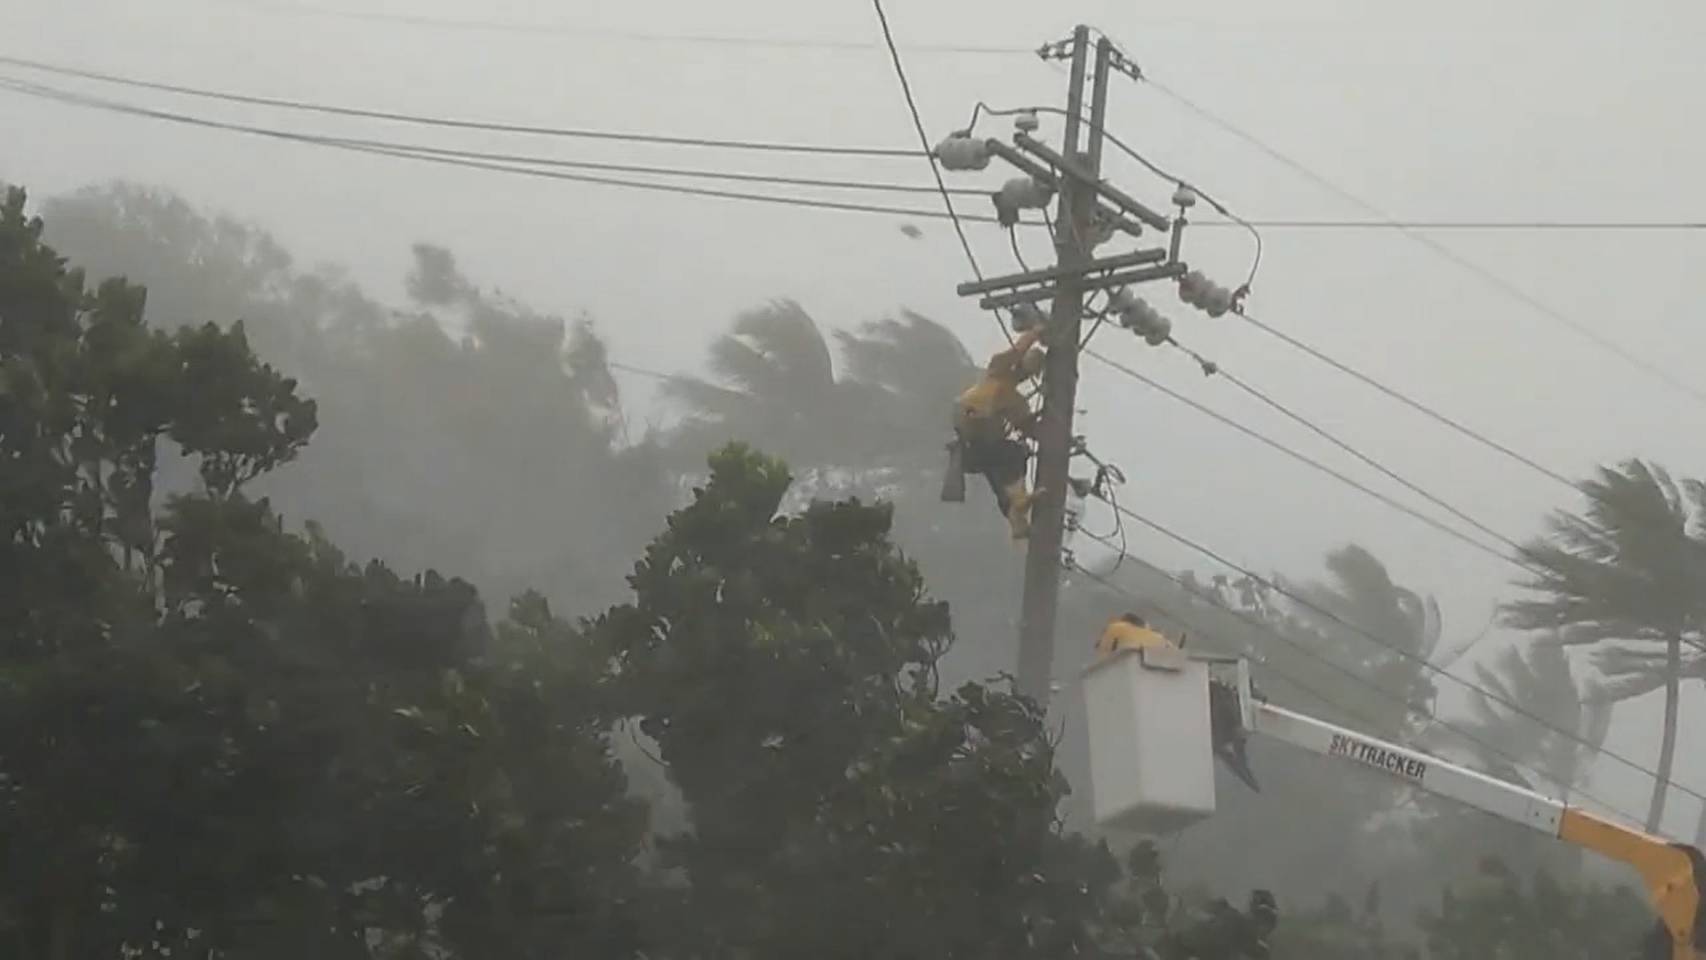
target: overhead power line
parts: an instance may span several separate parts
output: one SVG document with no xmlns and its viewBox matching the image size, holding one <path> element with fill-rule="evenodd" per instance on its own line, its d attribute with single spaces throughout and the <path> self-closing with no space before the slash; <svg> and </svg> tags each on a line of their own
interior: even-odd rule
<svg viewBox="0 0 1706 960">
<path fill-rule="evenodd" d="M 329 139 L 348 144 L 380 148 L 406 150 L 417 153 L 531 166 L 616 172 L 687 178 L 881 192 L 912 193 L 937 195 L 939 186 L 826 178 L 798 177 L 774 174 L 579 160 L 537 155 L 469 150 L 416 145 L 369 139 L 338 137 Z M 960 196 L 988 198 L 991 191 L 972 188 L 954 188 L 949 191 Z"/>
<path fill-rule="evenodd" d="M 455 119 L 251 95 L 145 80 L 0 54 L 0 63 L 45 73 L 205 99 L 325 114 L 478 131 L 766 152 L 902 158 L 926 155 L 926 150 L 753 141 L 526 125 L 481 120 Z M 1545 221 L 1376 220 L 1287 218 L 1279 219 L 1241 219 L 1235 223 L 1208 221 L 1194 223 L 1198 227 L 1253 227 L 1279 229 L 1354 230 L 1377 229 L 1547 231 L 1706 231 L 1706 221 L 1606 220 Z M 326 138 L 465 158 L 561 167 L 811 186 L 903 192 L 938 192 L 940 187 L 909 184 L 871 183 L 583 161 L 508 152 L 484 152 L 343 138 Z M 990 191 L 968 188 L 948 188 L 951 195 L 987 196 Z M 1109 132 L 1109 141 L 1133 156 L 1139 155 Z"/>
<path fill-rule="evenodd" d="M 1304 341 L 1244 313 L 1239 316 L 1256 329 L 1365 384 L 1457 433 L 1574 492 L 1579 490 L 1578 485 L 1558 471 L 1552 469 L 1500 442 L 1496 441 L 1348 364 L 1333 357 Z"/>
<path fill-rule="evenodd" d="M 1612 759 L 1670 789 L 1675 789 L 1706 802 L 1706 794 L 1674 781 L 1608 747 L 1594 745 L 1575 732 L 1566 730 L 1498 692 L 1454 673 L 1392 640 L 1381 636 L 1349 620 L 1276 581 L 1262 576 L 1215 551 L 1123 505 L 1113 504 L 1113 508 L 1132 520 L 1229 569 L 1284 596 L 1307 609 L 1420 666 L 1429 673 L 1452 681 L 1515 713 L 1568 740 Z"/>
<path fill-rule="evenodd" d="M 507 174 L 675 194 L 728 199 L 837 211 L 869 213 L 923 219 L 950 219 L 944 212 L 926 209 L 827 200 L 815 198 L 723 190 L 587 175 L 482 161 L 462 155 L 467 152 L 418 148 L 409 145 L 314 135 L 215 120 L 168 111 L 156 110 L 33 84 L 0 78 L 0 88 L 29 96 L 104 111 L 341 150 Z M 980 215 L 961 215 L 966 221 L 996 223 L 996 218 Z"/>
<path fill-rule="evenodd" d="M 380 120 L 445 128 L 544 136 L 768 152 L 871 157 L 917 158 L 920 151 L 894 148 L 825 145 L 693 137 L 531 125 L 439 117 L 336 105 L 283 98 L 263 97 L 146 80 L 97 71 L 66 67 L 12 56 L 0 55 L 0 64 L 62 76 L 219 101 L 338 116 Z"/>
<path fill-rule="evenodd" d="M 1313 421 L 1290 408 L 1216 363 L 1207 360 L 1199 354 L 1173 341 L 1172 346 L 1194 359 L 1208 376 L 1218 376 L 1268 407 L 1302 426 L 1344 452 L 1479 531 L 1514 551 L 1521 549 L 1519 544 L 1400 474 Z M 1514 557 L 1506 555 L 1494 553 L 1532 573 L 1539 574 L 1538 570 L 1528 567 Z"/>
<path fill-rule="evenodd" d="M 1503 552 L 1409 505 L 1199 402 L 1164 385 L 1133 368 L 1090 349 L 1084 349 L 1084 353 L 1111 369 L 1148 387 L 1321 473 L 1328 477 L 1479 551 L 1502 561 L 1510 560 Z"/>
<path fill-rule="evenodd" d="M 1706 391 L 1633 352 L 1618 342 L 1534 296 L 1490 269 L 1447 247 L 1415 228 L 1406 226 L 1377 206 L 1203 106 L 1145 75 L 1144 82 L 1209 123 L 1255 147 L 1277 161 L 1327 190 L 1360 207 L 1431 251 L 1589 342 L 1706 406 Z"/>
<path fill-rule="evenodd" d="M 977 279 L 982 282 L 984 276 L 955 207 L 941 170 L 941 166 L 933 150 L 903 65 L 887 15 L 880 0 L 872 1 L 892 63 L 923 152 L 929 163 L 948 216 L 952 223 L 961 246 Z M 1013 337 L 997 311 L 994 316 L 998 328 L 1009 343 L 1013 343 Z"/>
</svg>

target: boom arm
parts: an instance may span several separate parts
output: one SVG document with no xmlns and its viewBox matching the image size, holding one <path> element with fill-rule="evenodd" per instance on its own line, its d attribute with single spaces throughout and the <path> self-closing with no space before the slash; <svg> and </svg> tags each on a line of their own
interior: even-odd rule
<svg viewBox="0 0 1706 960">
<path fill-rule="evenodd" d="M 1706 957 L 1706 905 L 1701 896 L 1706 883 L 1706 858 L 1696 849 L 1617 824 L 1534 791 L 1480 773 L 1437 757 L 1366 736 L 1321 720 L 1248 697 L 1247 668 L 1240 667 L 1244 723 L 1253 732 L 1297 746 L 1313 753 L 1369 767 L 1400 781 L 1629 864 L 1640 873 L 1671 941 L 1670 960 L 1701 960 Z"/>
</svg>

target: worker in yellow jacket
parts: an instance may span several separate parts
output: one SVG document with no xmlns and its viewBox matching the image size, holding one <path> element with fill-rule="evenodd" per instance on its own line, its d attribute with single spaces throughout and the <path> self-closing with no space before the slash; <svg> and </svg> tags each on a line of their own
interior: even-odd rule
<svg viewBox="0 0 1706 960">
<path fill-rule="evenodd" d="M 1138 650 L 1155 647 L 1174 647 L 1172 643 L 1162 634 L 1150 627 L 1142 617 L 1129 612 L 1110 619 L 1097 643 L 1095 651 L 1098 657 L 1106 657 L 1123 650 Z"/>
<path fill-rule="evenodd" d="M 1237 691 L 1232 685 L 1211 678 L 1209 691 L 1213 748 L 1217 757 L 1251 789 L 1259 791 L 1259 786 L 1248 763 L 1245 748 L 1246 733 L 1241 727 Z M 1115 617 L 1109 621 L 1096 645 L 1097 659 L 1109 657 L 1126 650 L 1141 650 L 1151 648 L 1178 648 L 1137 614 L 1128 612 Z"/>
<path fill-rule="evenodd" d="M 959 469 L 986 477 L 1000 509 L 1009 522 L 1014 540 L 1028 537 L 1030 508 L 1036 494 L 1026 491 L 1029 449 L 1025 441 L 1033 434 L 1037 417 L 1018 387 L 1041 372 L 1045 354 L 1036 346 L 1043 330 L 1036 327 L 1023 333 L 1010 347 L 992 356 L 979 380 L 956 398 L 954 425 L 959 452 Z"/>
</svg>

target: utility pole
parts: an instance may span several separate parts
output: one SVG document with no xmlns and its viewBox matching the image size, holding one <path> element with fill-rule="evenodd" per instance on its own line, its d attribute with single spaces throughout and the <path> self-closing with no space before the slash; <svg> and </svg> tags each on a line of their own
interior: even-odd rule
<svg viewBox="0 0 1706 960">
<path fill-rule="evenodd" d="M 1061 268 L 1046 336 L 1047 356 L 1042 385 L 1043 402 L 1037 436 L 1036 498 L 1033 504 L 1021 608 L 1017 681 L 1019 690 L 1045 706 L 1050 696 L 1065 520 L 1065 506 L 1071 456 L 1085 290 L 1083 271 L 1092 258 L 1096 189 L 1072 176 L 1060 176 L 1056 236 L 1057 266 Z M 1088 27 L 1080 25 L 1074 30 L 1063 154 L 1092 180 L 1099 180 L 1112 44 L 1104 37 L 1096 43 L 1088 131 L 1082 129 L 1084 91 L 1090 48 Z M 1085 152 L 1079 150 L 1081 136 L 1088 143 Z"/>
<path fill-rule="evenodd" d="M 1044 209 L 1058 196 L 1055 226 L 1056 265 L 962 283 L 955 290 L 987 310 L 1012 309 L 1015 331 L 1023 313 L 1028 323 L 1044 301 L 1053 302 L 1043 342 L 1047 349 L 1037 441 L 1036 479 L 1020 621 L 1017 678 L 1018 690 L 1046 707 L 1050 694 L 1056 616 L 1063 563 L 1069 469 L 1076 450 L 1073 429 L 1086 294 L 1106 290 L 1109 302 L 1104 315 L 1117 315 L 1119 326 L 1157 348 L 1170 340 L 1171 322 L 1127 288 L 1156 281 L 1177 281 L 1185 301 L 1224 311 L 1232 295 L 1189 270 L 1179 258 L 1184 209 L 1195 198 L 1182 184 L 1173 199 L 1181 210 L 1176 222 L 1100 178 L 1109 76 L 1114 70 L 1136 77 L 1136 67 L 1104 36 L 1091 48 L 1089 27 L 1078 26 L 1069 40 L 1043 45 L 1039 57 L 1072 60 L 1063 143 L 1058 151 L 1031 134 L 1039 128 L 1034 112 L 1020 114 L 1011 143 L 976 137 L 976 113 L 971 126 L 951 134 L 931 151 L 946 170 L 980 171 L 998 158 L 1022 174 L 991 195 L 1000 225 L 1012 229 L 1020 225 L 1021 209 Z M 1139 238 L 1147 230 L 1170 236 L 1170 243 L 1096 258 L 1095 249 L 1118 234 Z M 1084 103 L 1087 80 L 1091 88 L 1088 120 Z"/>
</svg>

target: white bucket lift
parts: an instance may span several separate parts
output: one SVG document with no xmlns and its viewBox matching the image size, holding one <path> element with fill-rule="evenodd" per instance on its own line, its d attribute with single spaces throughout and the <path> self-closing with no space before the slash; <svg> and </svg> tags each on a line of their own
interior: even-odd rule
<svg viewBox="0 0 1706 960">
<path fill-rule="evenodd" d="M 1085 671 L 1083 683 L 1089 739 L 1092 804 L 1096 821 L 1106 828 L 1150 834 L 1170 833 L 1200 821 L 1215 813 L 1215 777 L 1209 694 L 1209 667 L 1217 658 L 1196 658 L 1172 647 L 1124 651 L 1094 663 Z"/>
<path fill-rule="evenodd" d="M 1664 928 L 1653 943 L 1672 960 L 1706 960 L 1706 855 L 1696 848 L 1644 832 L 1535 791 L 1395 743 L 1386 742 L 1256 698 L 1247 659 L 1188 654 L 1173 646 L 1123 650 L 1095 663 L 1084 674 L 1094 819 L 1106 829 L 1154 834 L 1169 833 L 1206 819 L 1215 812 L 1214 721 L 1211 711 L 1210 675 L 1213 665 L 1236 667 L 1236 718 L 1222 718 L 1222 723 L 1238 723 L 1243 732 L 1286 743 L 1308 752 L 1382 773 L 1396 781 L 1463 804 L 1632 865 L 1642 876 Z M 1335 782 L 1322 782 L 1324 792 L 1338 788 Z"/>
</svg>

